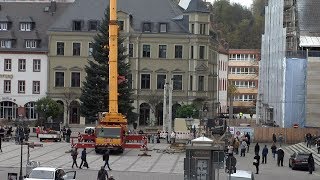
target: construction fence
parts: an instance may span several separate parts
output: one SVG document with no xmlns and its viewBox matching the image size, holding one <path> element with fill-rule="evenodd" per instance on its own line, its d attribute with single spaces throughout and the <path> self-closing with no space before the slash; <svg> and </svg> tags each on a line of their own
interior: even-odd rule
<svg viewBox="0 0 320 180">
<path fill-rule="evenodd" d="M 306 141 L 305 140 L 305 134 L 310 133 L 313 135 L 320 136 L 320 128 L 287 128 L 271 127 L 267 128 L 263 127 L 254 127 L 254 141 L 257 142 L 272 143 L 272 136 L 275 132 L 277 139 L 280 133 L 281 133 L 284 139 L 284 143 L 289 144 L 293 144 Z"/>
</svg>

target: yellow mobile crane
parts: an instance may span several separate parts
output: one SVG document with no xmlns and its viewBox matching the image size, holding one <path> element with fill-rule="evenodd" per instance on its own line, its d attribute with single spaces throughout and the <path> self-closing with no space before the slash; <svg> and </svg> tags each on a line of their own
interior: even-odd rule
<svg viewBox="0 0 320 180">
<path fill-rule="evenodd" d="M 127 120 L 125 116 L 118 112 L 118 32 L 117 9 L 117 0 L 110 0 L 110 10 L 109 33 L 109 112 L 104 113 L 102 117 L 99 120 L 99 124 L 95 128 L 95 133 L 91 135 L 85 134 L 78 136 L 78 143 L 72 143 L 72 147 L 83 148 L 94 148 L 97 153 L 104 151 L 108 149 L 115 150 L 122 153 L 125 148 L 147 148 L 147 139 L 145 135 L 127 135 Z M 140 143 L 128 143 L 133 141 L 136 141 Z M 91 141 L 89 143 L 83 141 Z"/>
</svg>

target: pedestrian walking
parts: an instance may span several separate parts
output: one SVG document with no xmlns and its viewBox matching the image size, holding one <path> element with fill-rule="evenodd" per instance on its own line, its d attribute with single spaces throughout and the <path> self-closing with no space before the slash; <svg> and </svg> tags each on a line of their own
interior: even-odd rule
<svg viewBox="0 0 320 180">
<path fill-rule="evenodd" d="M 172 130 L 171 137 L 171 144 L 174 144 L 175 142 L 176 137 L 176 133 L 173 131 Z"/>
<path fill-rule="evenodd" d="M 312 154 L 311 152 L 308 158 L 308 169 L 310 174 L 312 174 L 312 173 L 314 170 L 314 164 L 315 166 L 314 161 L 314 159 L 312 155 Z"/>
<path fill-rule="evenodd" d="M 3 152 L 2 149 L 2 137 L 0 137 L 0 148 L 1 152 Z"/>
<path fill-rule="evenodd" d="M 282 133 L 280 133 L 278 137 L 279 146 L 281 147 L 283 142 L 283 138 L 284 139 L 282 135 Z"/>
<path fill-rule="evenodd" d="M 278 148 L 276 146 L 274 142 L 271 147 L 271 151 L 274 159 L 275 159 L 275 155 L 277 151 L 276 149 Z"/>
<path fill-rule="evenodd" d="M 107 170 L 105 170 L 104 166 L 101 166 L 101 168 L 98 172 L 97 180 L 106 180 L 107 177 L 109 179 Z"/>
<path fill-rule="evenodd" d="M 66 134 L 67 130 L 65 126 L 63 126 L 62 131 L 62 135 L 64 142 L 66 138 Z"/>
<path fill-rule="evenodd" d="M 276 143 L 277 142 L 277 138 L 275 133 L 273 133 L 272 138 L 273 143 Z"/>
<path fill-rule="evenodd" d="M 246 137 L 247 149 L 247 153 L 249 153 L 249 149 L 251 140 L 251 138 L 248 132 L 247 132 L 245 136 Z"/>
<path fill-rule="evenodd" d="M 234 149 L 232 145 L 231 144 L 227 147 L 228 151 L 228 155 L 233 155 L 233 153 Z"/>
<path fill-rule="evenodd" d="M 283 166 L 284 152 L 281 147 L 280 147 L 277 152 L 277 165 L 280 166 L 280 165 Z"/>
<path fill-rule="evenodd" d="M 77 148 L 76 148 L 71 151 L 72 161 L 73 159 L 72 169 L 74 166 L 75 165 L 78 169 L 77 161 L 78 151 L 77 153 Z"/>
<path fill-rule="evenodd" d="M 85 168 L 86 166 L 88 170 L 89 167 L 86 159 L 87 155 L 86 148 L 84 148 L 81 153 L 81 160 L 80 167 L 78 168 L 82 169 L 82 164 Z"/>
<path fill-rule="evenodd" d="M 267 160 L 268 150 L 267 145 L 265 145 L 262 151 L 262 164 L 267 164 Z"/>
<path fill-rule="evenodd" d="M 259 154 L 257 154 L 254 156 L 254 160 L 253 164 L 256 168 L 256 174 L 259 174 L 259 168 L 260 162 L 260 158 Z"/>
<path fill-rule="evenodd" d="M 103 161 L 105 161 L 104 168 L 107 166 L 111 172 L 112 169 L 110 168 L 109 161 L 110 151 L 108 150 L 104 153 L 103 157 Z"/>
<path fill-rule="evenodd" d="M 41 131 L 40 127 L 39 125 L 36 129 L 37 139 Z"/>
<path fill-rule="evenodd" d="M 320 154 L 320 139 L 318 139 L 316 144 L 317 146 L 317 148 L 318 152 L 316 153 Z"/>
<path fill-rule="evenodd" d="M 235 154 L 239 154 L 239 149 L 240 143 L 238 138 L 235 139 L 234 148 Z"/>
<path fill-rule="evenodd" d="M 247 145 L 246 141 L 243 140 L 241 143 L 240 148 L 240 152 L 241 150 L 240 154 L 241 158 L 242 156 L 245 157 L 245 153 L 246 151 Z"/>
<path fill-rule="evenodd" d="M 68 128 L 66 132 L 66 142 L 70 143 L 70 139 L 72 132 L 70 128 Z"/>
<path fill-rule="evenodd" d="M 260 150 L 260 147 L 258 143 L 256 143 L 254 150 L 255 154 L 259 154 Z"/>
<path fill-rule="evenodd" d="M 312 137 L 311 133 L 307 133 L 306 137 L 307 141 L 307 147 L 310 147 L 311 149 L 311 143 Z"/>
</svg>

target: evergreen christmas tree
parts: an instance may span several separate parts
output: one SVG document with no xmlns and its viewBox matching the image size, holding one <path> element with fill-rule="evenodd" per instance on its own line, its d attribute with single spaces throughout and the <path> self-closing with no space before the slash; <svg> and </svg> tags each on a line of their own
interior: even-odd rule
<svg viewBox="0 0 320 180">
<path fill-rule="evenodd" d="M 88 64 L 85 68 L 87 75 L 85 80 L 83 83 L 82 93 L 80 98 L 81 102 L 81 113 L 86 119 L 86 123 L 92 122 L 96 120 L 96 116 L 98 112 L 108 112 L 108 103 L 109 95 L 108 91 L 109 68 L 108 64 L 109 58 L 108 60 L 109 51 L 108 47 L 109 41 L 109 8 L 106 9 L 102 22 L 99 26 L 97 35 L 94 38 L 92 55 L 94 60 L 88 60 Z M 126 116 L 127 116 L 129 122 L 135 121 L 136 114 L 132 112 L 133 108 L 132 104 L 133 100 L 131 99 L 132 95 L 132 91 L 131 87 L 128 87 L 129 82 L 126 80 L 122 81 L 119 81 L 118 88 L 119 97 L 118 98 L 118 102 L 119 112 Z M 127 79 L 130 69 L 130 64 L 126 60 L 126 55 L 124 54 L 126 50 L 125 47 L 121 46 L 123 39 L 119 37 L 118 42 L 118 69 L 119 77 L 125 77 Z"/>
</svg>

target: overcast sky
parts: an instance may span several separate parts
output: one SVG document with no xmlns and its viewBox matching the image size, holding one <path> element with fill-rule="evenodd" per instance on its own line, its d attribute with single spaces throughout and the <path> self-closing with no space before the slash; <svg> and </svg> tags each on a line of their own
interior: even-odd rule
<svg viewBox="0 0 320 180">
<path fill-rule="evenodd" d="M 252 0 L 230 0 L 230 2 L 239 3 L 245 6 L 250 7 L 251 3 L 252 5 Z M 188 5 L 189 4 L 190 0 L 181 0 L 180 5 L 184 8 L 186 8 Z M 206 0 L 209 1 L 213 2 L 215 0 Z"/>
</svg>

